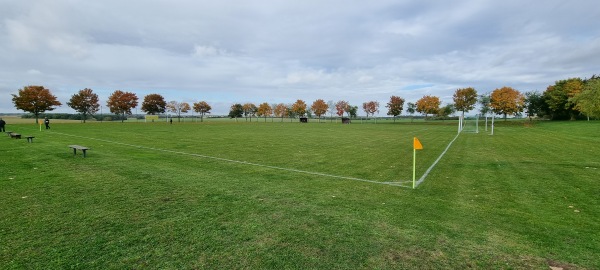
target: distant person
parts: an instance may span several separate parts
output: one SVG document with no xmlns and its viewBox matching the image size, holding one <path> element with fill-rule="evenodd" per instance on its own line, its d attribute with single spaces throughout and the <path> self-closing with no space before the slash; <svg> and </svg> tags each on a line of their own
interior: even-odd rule
<svg viewBox="0 0 600 270">
<path fill-rule="evenodd" d="M 170 120 L 170 124 L 174 123 L 173 122 L 172 117 Z"/>
<path fill-rule="evenodd" d="M 0 131 L 2 132 L 6 132 L 5 129 L 6 122 L 1 118 L 0 119 Z"/>
<path fill-rule="evenodd" d="M 49 123 L 50 123 L 49 119 L 46 117 L 44 121 L 44 122 L 46 129 L 50 129 Z"/>
</svg>

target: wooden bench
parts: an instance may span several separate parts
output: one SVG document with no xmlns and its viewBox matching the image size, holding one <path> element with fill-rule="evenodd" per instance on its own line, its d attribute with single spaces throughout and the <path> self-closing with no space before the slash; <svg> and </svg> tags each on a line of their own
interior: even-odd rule
<svg viewBox="0 0 600 270">
<path fill-rule="evenodd" d="M 21 134 L 15 133 L 11 133 L 8 135 L 12 138 L 19 139 L 21 139 Z"/>
<path fill-rule="evenodd" d="M 26 136 L 28 142 L 31 143 L 33 142 L 33 138 L 36 138 L 33 136 Z"/>
<path fill-rule="evenodd" d="M 82 151 L 84 159 L 86 156 L 86 151 L 92 149 L 90 148 L 78 145 L 69 145 L 68 147 L 72 148 L 73 149 L 74 157 L 76 154 L 76 152 L 78 149 Z"/>
</svg>

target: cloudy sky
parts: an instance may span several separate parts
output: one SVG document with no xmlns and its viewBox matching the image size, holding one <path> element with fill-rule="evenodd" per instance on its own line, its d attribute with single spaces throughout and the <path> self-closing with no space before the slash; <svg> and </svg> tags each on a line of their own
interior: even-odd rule
<svg viewBox="0 0 600 270">
<path fill-rule="evenodd" d="M 381 102 L 380 115 L 386 115 L 385 104 L 393 94 L 414 102 L 425 95 L 439 96 L 444 103 L 452 103 L 452 95 L 456 89 L 472 86 L 481 94 L 505 86 L 510 86 L 523 92 L 535 90 L 543 91 L 557 80 L 573 77 L 585 78 L 600 73 L 600 13 L 596 0 L 565 1 L 479 0 L 434 1 L 382 0 L 364 1 L 342 0 L 309 0 L 297 1 L 257 0 L 253 1 L 163 0 L 128 1 L 118 0 L 87 1 L 79 0 L 0 0 L 0 112 L 17 112 L 10 98 L 25 85 L 44 85 L 64 104 L 55 112 L 75 112 L 65 104 L 79 89 L 90 88 L 99 95 L 104 109 L 109 95 L 117 89 L 136 93 L 141 102 L 145 95 L 156 93 L 163 95 L 166 101 L 207 102 L 213 106 L 213 114 L 226 114 L 232 103 L 291 103 L 300 98 L 310 105 L 316 99 L 349 101 L 354 106 L 373 100 Z"/>
</svg>

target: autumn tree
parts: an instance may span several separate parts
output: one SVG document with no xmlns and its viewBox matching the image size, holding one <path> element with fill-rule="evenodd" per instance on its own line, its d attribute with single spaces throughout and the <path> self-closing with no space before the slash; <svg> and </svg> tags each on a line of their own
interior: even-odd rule
<svg viewBox="0 0 600 270">
<path fill-rule="evenodd" d="M 204 101 L 199 101 L 201 102 L 193 103 L 193 107 L 194 111 L 200 114 L 201 118 L 201 122 L 203 122 L 203 118 L 205 114 L 210 114 L 210 112 L 212 109 L 212 108 L 208 103 Z"/>
<path fill-rule="evenodd" d="M 272 115 L 273 112 L 271 107 L 267 102 L 263 102 L 265 103 L 260 104 L 257 110 L 257 117 L 264 117 L 266 123 L 266 121 L 267 117 Z"/>
<path fill-rule="evenodd" d="M 126 113 L 128 115 L 132 114 L 131 113 L 131 109 L 135 108 L 138 104 L 138 100 L 137 96 L 133 93 L 129 92 L 124 92 L 120 90 L 116 90 L 116 91 L 112 93 L 107 102 L 107 106 L 110 110 L 110 112 L 121 116 L 122 123 L 124 121 Z"/>
<path fill-rule="evenodd" d="M 336 110 L 336 114 L 341 117 L 342 117 L 344 113 L 348 111 L 350 106 L 349 107 L 349 103 L 347 101 L 339 100 L 335 105 Z"/>
<path fill-rule="evenodd" d="M 497 114 L 502 114 L 505 120 L 507 119 L 507 115 L 515 115 L 523 111 L 525 103 L 525 97 L 519 91 L 514 89 L 506 86 L 495 90 L 491 93 L 490 100 L 490 106 L 493 112 Z"/>
<path fill-rule="evenodd" d="M 100 106 L 98 96 L 97 94 L 93 93 L 92 89 L 85 88 L 72 96 L 67 105 L 82 115 L 83 122 L 85 123 L 88 115 L 93 115 L 98 111 Z"/>
<path fill-rule="evenodd" d="M 388 109 L 387 115 L 389 115 L 393 116 L 393 117 L 394 123 L 396 118 L 396 117 L 402 113 L 403 107 L 405 100 L 402 98 L 398 96 L 391 96 L 389 101 L 386 106 Z"/>
<path fill-rule="evenodd" d="M 453 97 L 454 104 L 453 109 L 457 111 L 462 111 L 461 117 L 464 119 L 465 112 L 472 110 L 475 106 L 477 102 L 477 96 L 478 98 L 477 92 L 472 86 L 467 88 L 457 89 L 454 94 Z"/>
<path fill-rule="evenodd" d="M 256 114 L 257 110 L 257 106 L 252 103 L 245 103 L 243 106 L 242 105 L 244 117 L 246 118 L 246 122 L 248 119 L 248 115 L 250 118 L 250 122 L 252 121 L 252 117 Z"/>
<path fill-rule="evenodd" d="M 306 114 L 307 110 L 307 106 L 305 102 L 302 100 L 298 99 L 292 106 L 291 108 L 292 110 L 297 116 L 302 117 Z"/>
<path fill-rule="evenodd" d="M 57 100 L 56 96 L 52 95 L 49 89 L 47 89 L 42 86 L 26 86 L 18 90 L 18 94 L 12 94 L 12 100 L 16 108 L 34 114 L 36 121 L 36 125 L 38 122 L 39 114 L 47 111 L 51 111 L 55 109 L 55 106 L 60 106 L 63 104 Z"/>
<path fill-rule="evenodd" d="M 425 118 L 427 118 L 428 114 L 437 114 L 441 103 L 440 99 L 436 96 L 435 96 L 428 95 L 424 96 L 416 102 L 416 111 L 425 114 Z"/>
<path fill-rule="evenodd" d="M 141 110 L 147 113 L 147 114 L 156 115 L 154 114 L 164 113 L 166 110 L 166 103 L 162 95 L 158 94 L 149 94 L 144 97 L 144 102 L 143 100 Z"/>
<path fill-rule="evenodd" d="M 166 104 L 166 109 L 170 112 L 176 114 L 178 118 L 178 122 L 182 121 L 181 120 L 181 113 L 187 113 L 191 108 L 189 104 L 190 103 L 184 102 L 171 101 Z"/>
<path fill-rule="evenodd" d="M 406 111 L 411 115 L 411 123 L 413 120 L 413 115 L 416 111 L 416 104 L 411 102 L 409 102 L 408 104 L 407 102 L 407 107 Z"/>
<path fill-rule="evenodd" d="M 588 118 L 593 117 L 600 118 L 600 77 L 593 76 L 593 77 L 585 82 L 582 92 L 571 99 L 571 101 L 576 105 L 576 109 L 585 114 Z"/>
<path fill-rule="evenodd" d="M 325 114 L 328 111 L 329 107 L 327 103 L 322 99 L 316 99 L 318 100 L 314 101 L 311 107 L 312 112 L 318 117 L 320 123 L 321 116 Z"/>
<path fill-rule="evenodd" d="M 237 118 L 242 117 L 244 112 L 243 105 L 236 103 L 237 104 L 233 104 L 230 108 L 230 111 L 228 116 L 231 118 L 235 118 L 237 123 Z"/>
<path fill-rule="evenodd" d="M 555 85 L 548 86 L 547 90 L 544 93 L 545 102 L 547 103 L 549 108 L 552 112 L 553 118 L 559 118 L 567 116 L 572 120 L 574 120 L 578 112 L 572 99 L 580 93 L 583 89 L 584 84 L 582 79 L 578 78 L 569 78 L 571 79 L 556 81 Z"/>
<path fill-rule="evenodd" d="M 363 110 L 366 114 L 367 120 L 369 116 L 369 115 L 374 116 L 374 113 L 379 112 L 379 102 L 375 101 L 370 101 L 368 102 L 364 102 L 362 105 Z M 375 120 L 377 120 L 376 118 Z"/>
<path fill-rule="evenodd" d="M 286 105 L 282 103 L 280 103 L 276 105 L 274 110 L 273 111 L 275 117 L 280 117 L 282 122 L 283 120 L 283 119 L 287 114 L 288 109 Z"/>
</svg>

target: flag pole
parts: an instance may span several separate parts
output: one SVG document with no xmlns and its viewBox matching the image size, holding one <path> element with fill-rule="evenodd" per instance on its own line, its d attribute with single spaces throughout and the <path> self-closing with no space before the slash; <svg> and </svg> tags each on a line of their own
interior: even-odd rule
<svg viewBox="0 0 600 270">
<path fill-rule="evenodd" d="M 415 189 L 416 170 L 416 150 L 413 146 L 413 183 L 412 188 Z"/>
</svg>

